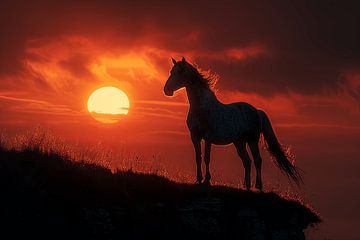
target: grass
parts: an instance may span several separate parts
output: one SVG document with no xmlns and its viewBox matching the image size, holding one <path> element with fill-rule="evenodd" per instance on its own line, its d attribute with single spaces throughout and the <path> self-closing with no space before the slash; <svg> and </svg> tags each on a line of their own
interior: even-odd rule
<svg viewBox="0 0 360 240">
<path fill-rule="evenodd" d="M 144 157 L 141 153 L 131 154 L 127 152 L 125 146 L 120 142 L 117 146 L 117 151 L 115 152 L 100 142 L 96 142 L 91 144 L 81 144 L 73 142 L 70 143 L 64 139 L 56 135 L 51 130 L 40 126 L 38 126 L 16 134 L 8 135 L 4 131 L 0 135 L 0 144 L 4 149 L 15 150 L 19 152 L 28 150 L 37 151 L 44 153 L 48 153 L 55 154 L 74 162 L 81 162 L 98 165 L 109 169 L 113 172 L 122 171 L 129 171 L 160 175 L 180 182 L 191 181 L 188 177 L 173 172 L 170 174 L 165 167 L 161 165 L 159 160 L 160 156 L 154 153 L 151 157 Z"/>
<path fill-rule="evenodd" d="M 0 203 L 2 234 L 11 234 L 12 239 L 32 236 L 42 239 L 86 238 L 91 239 L 112 239 L 117 238 L 134 239 L 155 238 L 190 239 L 201 237 L 214 238 L 239 236 L 248 239 L 258 239 L 253 234 L 262 234 L 267 237 L 274 236 L 279 232 L 296 233 L 301 235 L 303 229 L 309 226 L 320 222 L 319 216 L 307 207 L 296 201 L 285 199 L 274 193 L 262 193 L 250 192 L 223 186 L 215 186 L 209 187 L 177 183 L 155 174 L 143 174 L 130 171 L 111 170 L 104 165 L 98 165 L 90 161 L 72 160 L 70 154 L 42 147 L 42 143 L 33 140 L 32 144 L 24 144 L 20 147 L 9 147 L 3 138 L 0 147 L 0 186 L 2 190 Z"/>
</svg>

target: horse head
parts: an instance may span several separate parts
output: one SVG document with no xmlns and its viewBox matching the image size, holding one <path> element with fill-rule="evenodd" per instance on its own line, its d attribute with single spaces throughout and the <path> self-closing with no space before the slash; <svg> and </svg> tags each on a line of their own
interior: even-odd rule
<svg viewBox="0 0 360 240">
<path fill-rule="evenodd" d="M 173 96 L 174 92 L 179 89 L 187 86 L 188 82 L 188 79 L 190 79 L 189 62 L 188 64 L 183 56 L 182 60 L 177 62 L 176 60 L 172 58 L 173 66 L 170 72 L 170 75 L 164 87 L 164 92 L 166 96 Z"/>
</svg>

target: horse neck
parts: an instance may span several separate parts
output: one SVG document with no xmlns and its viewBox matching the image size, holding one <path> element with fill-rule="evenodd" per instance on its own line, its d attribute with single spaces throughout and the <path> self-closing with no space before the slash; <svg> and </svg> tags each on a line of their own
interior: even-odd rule
<svg viewBox="0 0 360 240">
<path fill-rule="evenodd" d="M 189 103 L 190 105 L 190 109 L 195 110 L 195 111 L 199 109 L 210 108 L 215 104 L 219 104 L 220 103 L 213 92 L 212 92 L 210 88 L 202 86 L 193 85 L 186 87 L 186 89 Z"/>
</svg>

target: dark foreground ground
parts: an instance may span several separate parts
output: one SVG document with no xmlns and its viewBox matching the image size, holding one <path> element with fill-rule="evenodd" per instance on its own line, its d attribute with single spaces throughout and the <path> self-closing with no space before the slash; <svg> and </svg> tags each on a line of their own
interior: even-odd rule
<svg viewBox="0 0 360 240">
<path fill-rule="evenodd" d="M 273 193 L 255 193 L 221 186 L 207 187 L 174 183 L 162 177 L 124 172 L 113 174 L 107 169 L 93 165 L 72 162 L 57 154 L 45 154 L 32 150 L 19 152 L 0 149 L 0 239 L 158 239 L 298 239 L 304 239 L 303 229 L 320 222 L 319 216 L 298 202 L 284 199 Z"/>
</svg>

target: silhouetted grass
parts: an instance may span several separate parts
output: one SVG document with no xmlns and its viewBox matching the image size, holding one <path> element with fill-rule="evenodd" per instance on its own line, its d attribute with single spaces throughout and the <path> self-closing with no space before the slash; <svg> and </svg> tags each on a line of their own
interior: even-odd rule
<svg viewBox="0 0 360 240">
<path fill-rule="evenodd" d="M 150 157 L 143 157 L 141 152 L 133 154 L 127 153 L 124 145 L 120 143 L 116 146 L 116 153 L 111 149 L 100 142 L 89 144 L 81 144 L 67 141 L 55 134 L 50 129 L 40 126 L 38 126 L 16 134 L 8 135 L 4 131 L 0 135 L 0 144 L 4 149 L 20 151 L 38 151 L 47 154 L 49 153 L 56 154 L 71 161 L 77 162 L 81 162 L 98 165 L 109 169 L 113 172 L 120 171 L 129 171 L 160 175 L 175 180 L 183 182 L 185 181 L 189 182 L 189 178 L 186 178 L 184 174 L 175 174 L 173 171 L 171 175 L 161 164 L 159 160 L 160 155 L 154 154 Z M 192 177 L 190 181 L 192 183 Z"/>
<path fill-rule="evenodd" d="M 116 238 L 139 239 L 149 238 L 192 239 L 198 237 L 218 238 L 222 237 L 245 236 L 244 239 L 251 239 L 253 232 L 263 231 L 266 236 L 272 236 L 281 230 L 298 232 L 310 225 L 320 222 L 319 217 L 310 209 L 295 201 L 284 199 L 273 193 L 257 193 L 221 186 L 209 187 L 175 183 L 163 177 L 136 173 L 129 171 L 120 171 L 113 173 L 105 167 L 79 161 L 70 161 L 67 156 L 49 151 L 42 151 L 37 148 L 9 149 L 0 146 L 0 176 L 1 198 L 0 202 L 2 234 L 10 234 L 12 238 L 33 237 L 51 239 L 58 239 L 79 237 L 83 239 L 112 239 Z"/>
</svg>

